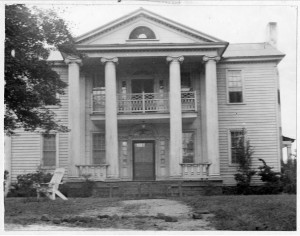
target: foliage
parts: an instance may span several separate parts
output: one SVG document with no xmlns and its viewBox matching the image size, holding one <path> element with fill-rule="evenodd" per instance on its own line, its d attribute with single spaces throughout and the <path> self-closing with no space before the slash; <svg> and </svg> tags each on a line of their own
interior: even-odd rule
<svg viewBox="0 0 300 236">
<path fill-rule="evenodd" d="M 36 183 L 40 184 L 41 183 L 49 183 L 52 177 L 52 173 L 46 173 L 42 171 L 38 171 L 34 173 L 30 173 L 22 175 L 18 175 L 17 178 L 17 182 L 13 184 L 12 183 L 13 189 L 10 194 L 10 196 L 19 197 L 25 197 L 36 196 L 36 191 L 33 185 Z"/>
<path fill-rule="evenodd" d="M 287 163 L 284 163 L 282 160 L 281 167 L 281 180 L 283 187 L 283 192 L 288 193 L 292 193 L 296 194 L 297 180 L 297 163 L 296 159 L 288 159 Z"/>
<path fill-rule="evenodd" d="M 238 142 L 236 147 L 237 153 L 238 171 L 239 172 L 234 175 L 234 177 L 237 182 L 237 193 L 240 194 L 248 194 L 251 181 L 252 177 L 256 174 L 256 171 L 251 168 L 252 156 L 254 152 L 249 140 L 246 140 L 246 134 L 244 129 L 241 136 L 241 137 Z"/>
<path fill-rule="evenodd" d="M 70 54 L 75 54 L 72 37 L 66 24 L 53 10 L 42 10 L 35 8 L 29 8 L 24 5 L 17 4 L 15 5 L 6 5 L 5 8 L 5 115 L 4 119 L 5 133 L 9 135 L 13 134 L 15 129 L 19 128 L 23 128 L 27 131 L 34 131 L 39 128 L 46 133 L 52 130 L 63 132 L 68 132 L 67 127 L 62 125 L 55 118 L 55 113 L 45 106 L 45 104 L 60 105 L 60 101 L 55 94 L 64 94 L 64 88 L 68 85 L 60 79 L 58 74 L 51 69 L 51 64 L 46 60 L 49 55 L 51 46 L 57 48 L 61 51 Z"/>
<path fill-rule="evenodd" d="M 265 183 L 263 187 L 261 190 L 263 194 L 277 194 L 281 192 L 282 190 L 282 184 L 280 180 L 281 178 L 281 174 L 282 173 L 273 171 L 273 167 L 268 166 L 264 160 L 263 159 L 259 159 L 263 164 L 263 165 L 258 167 L 259 171 L 258 174 L 261 178 L 261 180 Z"/>
</svg>

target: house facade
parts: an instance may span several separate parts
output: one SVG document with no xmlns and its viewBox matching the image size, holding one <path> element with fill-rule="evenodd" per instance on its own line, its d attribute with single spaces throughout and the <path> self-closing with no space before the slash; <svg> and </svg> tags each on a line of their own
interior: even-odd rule
<svg viewBox="0 0 300 236">
<path fill-rule="evenodd" d="M 13 181 L 17 175 L 35 171 L 38 167 L 49 170 L 64 166 L 67 170 L 66 177 L 68 181 L 79 181 L 88 176 L 97 181 L 111 182 L 118 181 L 209 180 L 220 180 L 224 185 L 236 184 L 233 176 L 237 169 L 236 145 L 244 130 L 254 149 L 253 167 L 260 165 L 258 158 L 262 158 L 276 170 L 280 170 L 281 144 L 281 134 L 279 84 L 277 65 L 285 55 L 276 49 L 275 24 L 270 24 L 270 41 L 265 43 L 232 44 L 200 32 L 144 9 L 140 9 L 132 13 L 76 38 L 76 49 L 85 56 L 81 58 L 64 54 L 62 59 L 52 61 L 53 68 L 68 85 L 65 94 L 60 96 L 61 106 L 51 106 L 57 115 L 58 120 L 69 127 L 70 133 L 54 133 L 47 137 L 40 134 L 18 131 L 6 145 L 7 154 L 10 158 L 10 172 Z"/>
</svg>

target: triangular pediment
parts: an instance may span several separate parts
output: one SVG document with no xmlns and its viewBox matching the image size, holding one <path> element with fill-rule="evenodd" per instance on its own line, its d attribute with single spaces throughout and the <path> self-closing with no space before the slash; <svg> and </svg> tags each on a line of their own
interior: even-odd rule
<svg viewBox="0 0 300 236">
<path fill-rule="evenodd" d="M 75 40 L 76 44 L 87 45 L 123 44 L 138 43 L 173 43 L 177 44 L 196 43 L 211 43 L 226 42 L 190 28 L 179 23 L 165 18 L 147 10 L 140 8 L 140 9 L 105 25 L 78 37 Z M 155 34 L 155 38 L 148 39 L 143 37 L 135 39 L 130 39 L 130 32 L 139 27 L 146 27 L 152 30 Z"/>
</svg>

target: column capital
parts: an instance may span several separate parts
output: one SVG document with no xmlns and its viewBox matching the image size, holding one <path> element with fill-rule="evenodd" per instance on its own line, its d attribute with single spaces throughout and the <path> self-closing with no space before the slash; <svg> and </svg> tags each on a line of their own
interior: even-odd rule
<svg viewBox="0 0 300 236">
<path fill-rule="evenodd" d="M 79 58 L 67 58 L 63 61 L 68 65 L 73 63 L 77 63 L 78 65 L 82 65 L 82 60 Z"/>
<path fill-rule="evenodd" d="M 202 60 L 205 62 L 211 61 L 212 60 L 216 62 L 220 61 L 221 58 L 218 56 L 203 56 Z"/>
<path fill-rule="evenodd" d="M 112 62 L 117 64 L 118 62 L 118 58 L 117 57 L 107 58 L 103 57 L 102 56 L 101 61 L 104 65 L 106 62 Z"/>
<path fill-rule="evenodd" d="M 167 56 L 166 60 L 168 61 L 166 62 L 181 62 L 179 63 L 183 62 L 184 58 L 183 56 Z"/>
</svg>

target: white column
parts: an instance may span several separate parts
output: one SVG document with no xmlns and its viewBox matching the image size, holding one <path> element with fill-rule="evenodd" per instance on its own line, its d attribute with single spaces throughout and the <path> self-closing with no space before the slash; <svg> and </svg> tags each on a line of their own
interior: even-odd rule
<svg viewBox="0 0 300 236">
<path fill-rule="evenodd" d="M 116 63 L 118 62 L 118 58 L 101 58 L 101 62 L 105 65 L 105 132 L 106 154 L 106 161 L 109 165 L 108 170 L 108 178 L 113 179 L 119 179 L 119 169 L 118 146 L 118 138 L 117 115 L 117 103 L 116 80 Z"/>
<path fill-rule="evenodd" d="M 170 116 L 170 151 L 169 168 L 170 168 L 169 172 L 171 178 L 181 178 L 181 168 L 180 164 L 182 161 L 182 126 L 181 91 L 181 82 L 180 67 L 180 63 L 185 59 L 181 56 L 179 57 L 167 57 L 167 61 L 169 62 L 169 82 L 170 90 L 169 94 Z"/>
<path fill-rule="evenodd" d="M 217 81 L 216 62 L 220 60 L 220 57 L 215 57 L 203 56 L 203 61 L 207 63 L 205 63 L 205 92 L 206 96 L 205 101 L 205 124 L 206 132 L 205 136 L 206 138 L 207 152 L 206 150 L 207 159 L 212 163 L 209 170 L 212 177 L 220 175 L 220 171 L 219 148 L 219 139 L 218 116 L 218 109 L 217 86 Z"/>
<path fill-rule="evenodd" d="M 78 177 L 77 171 L 76 164 L 80 164 L 80 160 L 81 156 L 80 155 L 82 146 L 80 128 L 81 124 L 81 110 L 80 106 L 81 102 L 80 102 L 82 98 L 80 92 L 80 66 L 82 61 L 79 59 L 66 59 L 65 61 L 68 65 L 68 80 L 69 88 L 68 86 L 69 99 L 68 120 L 70 132 L 69 133 L 69 170 L 68 177 Z"/>
</svg>

